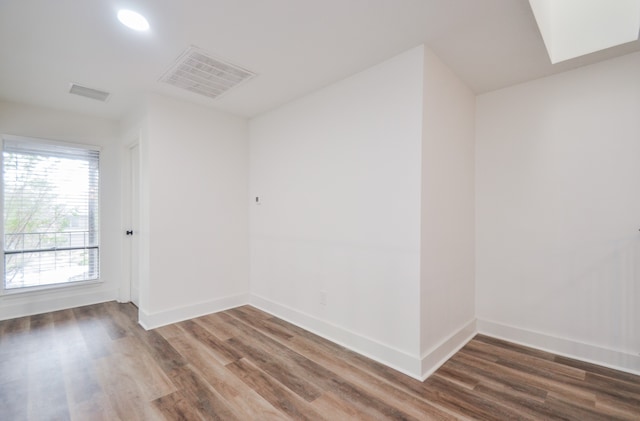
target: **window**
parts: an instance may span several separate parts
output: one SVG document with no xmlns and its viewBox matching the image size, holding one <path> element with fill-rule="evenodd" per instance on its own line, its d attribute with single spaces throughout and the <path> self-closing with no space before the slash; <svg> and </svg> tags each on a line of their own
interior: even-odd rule
<svg viewBox="0 0 640 421">
<path fill-rule="evenodd" d="M 10 136 L 4 136 L 2 163 L 3 174 L 4 284 L 5 290 L 65 284 L 99 279 L 99 149 Z"/>
</svg>

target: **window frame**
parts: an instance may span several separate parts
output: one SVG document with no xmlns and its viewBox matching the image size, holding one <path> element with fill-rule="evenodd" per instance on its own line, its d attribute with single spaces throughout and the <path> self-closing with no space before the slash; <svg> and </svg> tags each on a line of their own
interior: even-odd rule
<svg viewBox="0 0 640 421">
<path fill-rule="evenodd" d="M 90 285 L 100 284 L 104 282 L 102 278 L 102 167 L 102 147 L 95 145 L 48 139 L 6 134 L 2 134 L 0 140 L 0 210 L 3 216 L 0 219 L 0 244 L 2 248 L 3 257 L 0 261 L 0 296 L 8 296 L 32 293 L 53 291 L 71 288 L 81 288 Z M 98 199 L 97 207 L 99 216 L 97 229 L 98 239 L 97 243 L 98 275 L 97 279 L 91 279 L 78 281 L 54 283 L 52 284 L 28 286 L 15 288 L 6 288 L 5 281 L 5 238 L 4 215 L 4 195 L 5 191 L 4 180 L 4 154 L 6 141 L 22 143 L 26 145 L 30 144 L 72 148 L 79 149 L 84 149 L 98 152 Z"/>
</svg>

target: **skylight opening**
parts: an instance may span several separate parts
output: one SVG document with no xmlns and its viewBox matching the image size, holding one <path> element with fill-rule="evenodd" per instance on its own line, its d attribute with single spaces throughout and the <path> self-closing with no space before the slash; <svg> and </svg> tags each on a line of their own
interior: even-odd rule
<svg viewBox="0 0 640 421">
<path fill-rule="evenodd" d="M 556 63 L 637 40 L 640 29 L 640 0 L 529 0 L 533 12 L 552 63 Z"/>
</svg>

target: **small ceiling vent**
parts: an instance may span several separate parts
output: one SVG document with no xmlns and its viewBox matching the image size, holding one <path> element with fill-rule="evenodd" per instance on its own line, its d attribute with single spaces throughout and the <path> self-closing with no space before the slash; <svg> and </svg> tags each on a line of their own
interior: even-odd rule
<svg viewBox="0 0 640 421">
<path fill-rule="evenodd" d="M 87 87 L 73 83 L 71 83 L 69 93 L 100 101 L 105 103 L 110 96 L 110 93 L 103 91 Z"/>
<path fill-rule="evenodd" d="M 191 46 L 180 56 L 169 70 L 161 77 L 160 81 L 213 99 L 218 98 L 229 90 L 242 84 L 257 75 L 240 67 L 213 57 L 195 46 Z"/>
</svg>

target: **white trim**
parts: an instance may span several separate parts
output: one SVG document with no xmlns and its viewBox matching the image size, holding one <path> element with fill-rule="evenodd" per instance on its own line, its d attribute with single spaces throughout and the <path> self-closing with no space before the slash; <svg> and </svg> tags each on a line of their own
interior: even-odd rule
<svg viewBox="0 0 640 421">
<path fill-rule="evenodd" d="M 47 292 L 63 290 L 66 288 L 73 288 L 91 285 L 98 285 L 104 283 L 104 279 L 100 278 L 98 279 L 64 282 L 31 286 L 10 288 L 2 288 L 0 291 L 0 297 L 8 297 L 20 295 L 28 295 L 43 292 Z"/>
<path fill-rule="evenodd" d="M 456 353 L 462 348 L 477 334 L 476 319 L 474 318 L 467 323 L 440 343 L 423 354 L 421 361 L 421 381 L 425 380 L 452 357 Z"/>
<path fill-rule="evenodd" d="M 315 317 L 256 295 L 251 294 L 249 304 L 328 340 L 345 347 L 361 355 L 365 356 L 411 377 L 420 380 L 420 359 L 416 356 L 412 356 L 400 350 L 319 319 Z"/>
<path fill-rule="evenodd" d="M 180 307 L 164 311 L 153 313 L 149 313 L 141 308 L 139 310 L 139 324 L 147 330 L 153 329 L 170 324 L 230 309 L 244 305 L 249 304 L 249 294 L 241 294 L 230 296 L 217 299 L 192 305 Z"/>
<path fill-rule="evenodd" d="M 637 375 L 640 375 L 640 356 L 599 346 L 558 337 L 486 320 L 478 319 L 477 324 L 479 333 L 541 350 L 587 362 Z"/>
<path fill-rule="evenodd" d="M 23 300 L 17 300 L 18 296 L 3 296 L 0 308 L 0 320 L 4 320 L 62 310 L 111 301 L 115 300 L 117 296 L 117 290 L 106 290 L 108 291 L 85 292 L 72 295 L 58 296 L 51 296 L 52 291 L 46 291 L 46 294 L 42 294 L 43 299 L 38 300 L 36 297 L 27 301 Z M 20 298 L 25 298 L 22 294 Z M 16 298 L 15 302 L 11 299 Z M 37 292 L 33 291 L 34 295 Z"/>
</svg>

